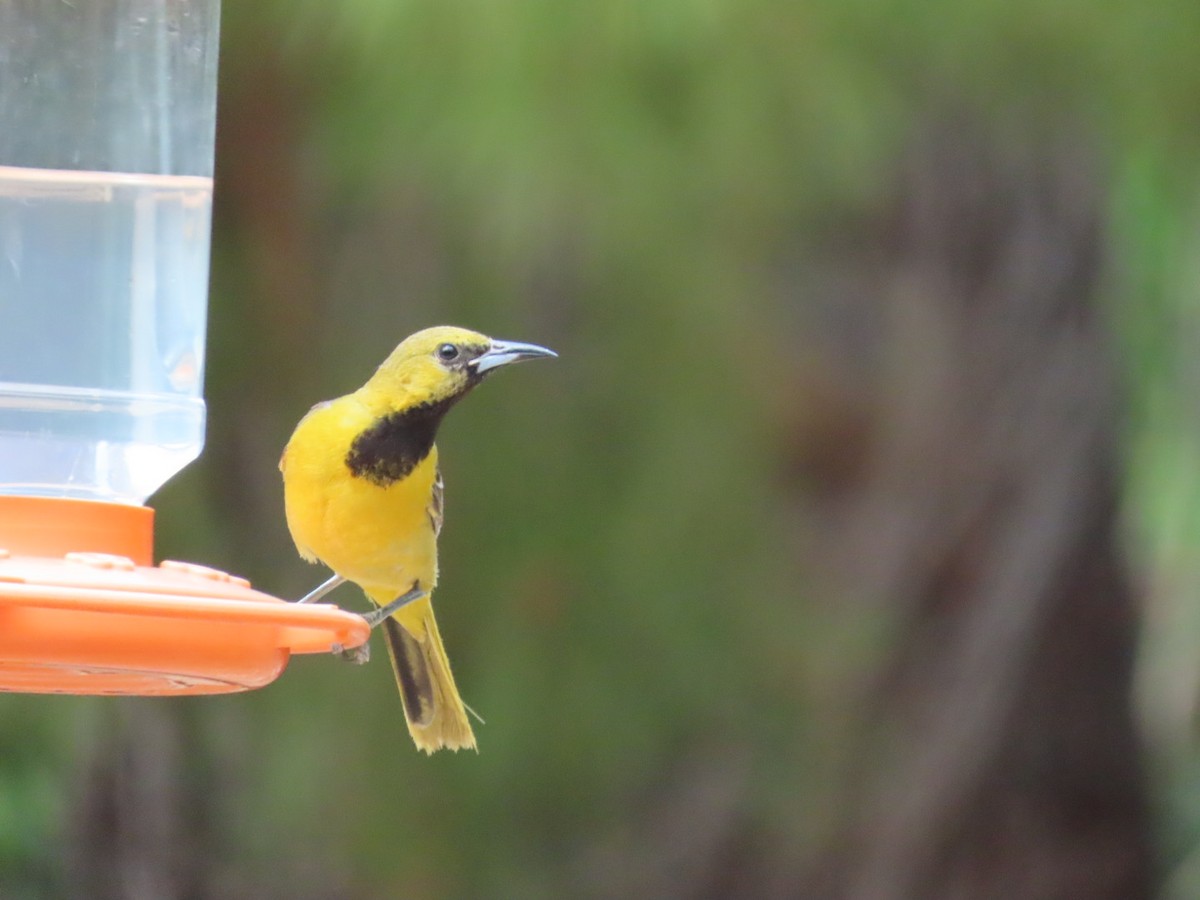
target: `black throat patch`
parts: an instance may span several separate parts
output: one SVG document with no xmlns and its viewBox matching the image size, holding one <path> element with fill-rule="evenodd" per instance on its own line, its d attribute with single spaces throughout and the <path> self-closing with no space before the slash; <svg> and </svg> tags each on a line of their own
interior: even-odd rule
<svg viewBox="0 0 1200 900">
<path fill-rule="evenodd" d="M 365 479 L 383 488 L 405 477 L 430 453 L 441 420 L 457 397 L 438 402 L 423 404 L 383 416 L 357 436 L 352 443 L 345 459 L 345 463 L 353 476 Z"/>
</svg>

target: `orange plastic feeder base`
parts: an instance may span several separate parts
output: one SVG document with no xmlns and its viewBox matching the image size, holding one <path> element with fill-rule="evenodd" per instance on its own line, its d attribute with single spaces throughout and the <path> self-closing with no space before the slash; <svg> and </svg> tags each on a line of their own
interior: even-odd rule
<svg viewBox="0 0 1200 900">
<path fill-rule="evenodd" d="M 254 590 L 246 580 L 205 566 L 169 561 L 152 566 L 153 512 L 150 508 L 65 499 L 0 496 L 0 690 L 36 693 L 174 695 L 233 692 L 266 686 L 282 673 L 292 653 L 319 653 L 360 646 L 370 637 L 363 618 L 328 604 L 297 605 Z"/>
</svg>

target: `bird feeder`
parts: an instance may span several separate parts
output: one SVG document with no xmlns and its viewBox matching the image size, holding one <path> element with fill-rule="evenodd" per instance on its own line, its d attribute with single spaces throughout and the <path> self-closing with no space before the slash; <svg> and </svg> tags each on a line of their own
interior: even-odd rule
<svg viewBox="0 0 1200 900">
<path fill-rule="evenodd" d="M 298 606 L 253 590 L 244 579 L 188 562 L 153 563 L 153 511 L 143 504 L 160 486 L 201 453 L 206 413 L 202 395 L 213 166 L 219 0 L 125 0 L 103 4 L 10 0 L 0 4 L 0 691 L 194 695 L 264 686 L 281 673 L 291 653 L 358 647 L 369 635 L 362 618 L 323 604 Z"/>
</svg>

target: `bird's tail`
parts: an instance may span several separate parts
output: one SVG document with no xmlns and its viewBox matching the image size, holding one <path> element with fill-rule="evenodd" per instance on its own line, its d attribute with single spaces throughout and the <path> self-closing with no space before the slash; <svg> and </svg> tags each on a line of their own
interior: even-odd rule
<svg viewBox="0 0 1200 900">
<path fill-rule="evenodd" d="M 435 619 L 430 599 L 424 596 L 383 621 L 383 629 L 389 654 L 400 690 L 409 731 L 418 748 L 430 754 L 439 749 L 476 749 L 476 742 L 465 708 L 455 684 Z"/>
</svg>

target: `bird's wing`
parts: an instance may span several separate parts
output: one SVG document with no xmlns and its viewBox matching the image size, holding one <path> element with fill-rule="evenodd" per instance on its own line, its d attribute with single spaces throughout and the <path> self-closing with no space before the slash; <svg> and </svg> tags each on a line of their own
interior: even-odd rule
<svg viewBox="0 0 1200 900">
<path fill-rule="evenodd" d="M 427 510 L 428 516 L 436 538 L 440 533 L 444 518 L 444 483 L 439 467 L 436 472 L 430 500 Z"/>
</svg>

